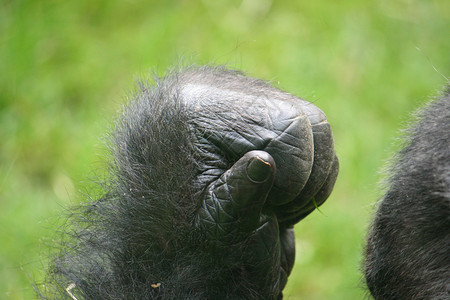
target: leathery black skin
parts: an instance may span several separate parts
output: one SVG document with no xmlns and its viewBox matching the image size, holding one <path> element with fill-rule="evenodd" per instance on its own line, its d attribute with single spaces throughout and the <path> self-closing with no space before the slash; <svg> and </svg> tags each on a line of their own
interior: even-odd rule
<svg viewBox="0 0 450 300">
<path fill-rule="evenodd" d="M 60 251 L 55 256 L 49 270 L 48 282 L 38 293 L 43 298 L 92 299 L 280 299 L 295 260 L 295 248 L 293 226 L 321 205 L 331 193 L 337 176 L 339 167 L 330 126 L 324 113 L 314 105 L 276 88 L 265 82 L 222 67 L 192 67 L 179 71 L 175 71 L 153 84 L 143 83 L 124 109 L 110 136 L 111 161 L 109 167 L 110 175 L 102 185 L 104 192 L 98 197 L 94 197 L 74 212 Z"/>
</svg>

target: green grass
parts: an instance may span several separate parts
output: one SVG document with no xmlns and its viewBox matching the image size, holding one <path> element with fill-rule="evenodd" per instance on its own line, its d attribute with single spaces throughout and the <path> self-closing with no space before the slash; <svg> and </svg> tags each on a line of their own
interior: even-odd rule
<svg viewBox="0 0 450 300">
<path fill-rule="evenodd" d="M 202 63 L 224 64 L 244 70 L 253 76 L 269 80 L 279 87 L 315 103 L 325 111 L 333 127 L 341 168 L 335 190 L 327 203 L 296 227 L 297 243 L 297 260 L 286 290 L 287 299 L 362 299 L 365 293 L 361 283 L 360 263 L 365 234 L 374 205 L 381 193 L 379 188 L 380 170 L 397 147 L 394 139 L 412 111 L 445 84 L 450 68 L 448 31 L 450 24 L 450 5 L 447 0 L 359 1 L 283 1 L 261 0 L 228 1 L 216 0 L 192 1 L 136 1 L 132 0 L 74 1 L 5 1 L 0 3 L 0 299 L 29 299 L 34 297 L 30 281 L 40 278 L 43 262 L 59 222 L 57 216 L 63 213 L 65 206 L 82 201 L 82 192 L 93 173 L 102 168 L 104 153 L 101 138 L 137 77 L 156 71 L 161 74 L 180 61 Z"/>
</svg>

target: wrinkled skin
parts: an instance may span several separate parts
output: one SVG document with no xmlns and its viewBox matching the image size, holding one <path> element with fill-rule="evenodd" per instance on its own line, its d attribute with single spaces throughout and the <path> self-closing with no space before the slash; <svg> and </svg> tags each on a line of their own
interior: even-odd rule
<svg viewBox="0 0 450 300">
<path fill-rule="evenodd" d="M 279 299 L 294 264 L 295 250 L 293 226 L 325 201 L 333 188 L 338 172 L 338 160 L 335 153 L 331 129 L 323 112 L 312 104 L 274 88 L 266 83 L 223 68 L 202 67 L 188 69 L 164 78 L 153 88 L 142 84 L 141 91 L 125 110 L 112 135 L 112 181 L 104 197 L 89 204 L 81 214 L 82 224 L 72 252 L 64 250 L 54 262 L 50 276 L 62 289 L 74 282 L 73 294 L 79 299 L 119 298 L 154 299 Z M 59 290 L 60 294 L 67 297 L 65 290 Z"/>
<path fill-rule="evenodd" d="M 227 170 L 213 158 L 204 162 L 198 181 L 201 186 L 207 186 L 195 223 L 209 242 L 226 246 L 245 242 L 247 252 L 238 254 L 244 256 L 251 275 L 261 286 L 263 290 L 270 287 L 280 294 L 292 269 L 295 257 L 293 225 L 313 211 L 316 205 L 321 205 L 328 197 L 334 185 L 338 171 L 338 161 L 334 151 L 331 129 L 323 112 L 312 104 L 258 82 L 258 88 L 254 88 L 254 80 L 231 73 L 219 73 L 209 69 L 200 80 L 188 73 L 180 76 L 180 82 L 187 81 L 183 86 L 181 95 L 194 116 L 190 123 L 196 135 L 195 147 L 208 151 L 208 158 L 213 153 L 221 156 L 223 161 L 237 162 Z"/>
</svg>

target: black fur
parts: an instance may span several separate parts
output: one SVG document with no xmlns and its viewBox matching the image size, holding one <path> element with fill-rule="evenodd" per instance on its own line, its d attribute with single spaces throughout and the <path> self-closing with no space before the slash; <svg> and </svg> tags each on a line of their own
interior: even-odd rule
<svg viewBox="0 0 450 300">
<path fill-rule="evenodd" d="M 110 166 L 111 177 L 104 185 L 107 192 L 104 196 L 87 204 L 74 213 L 72 223 L 72 230 L 68 232 L 68 244 L 64 245 L 61 253 L 55 260 L 49 273 L 49 281 L 40 293 L 45 298 L 71 298 L 66 289 L 70 284 L 76 284 L 71 292 L 79 299 L 150 299 L 158 297 L 175 298 L 178 290 L 192 291 L 192 295 L 186 295 L 186 299 L 198 297 L 195 288 L 184 289 L 186 284 L 196 285 L 204 279 L 193 274 L 206 274 L 199 271 L 203 264 L 195 263 L 199 256 L 191 251 L 186 251 L 176 260 L 178 265 L 172 265 L 179 245 L 190 245 L 189 219 L 194 208 L 192 181 L 196 173 L 196 165 L 192 153 L 193 147 L 185 109 L 172 89 L 171 83 L 177 78 L 160 82 L 154 88 L 142 83 L 141 90 L 130 103 L 117 123 L 111 138 L 112 162 Z M 165 289 L 155 288 L 151 285 L 163 282 L 172 288 Z M 196 278 L 194 282 L 182 278 Z"/>
<path fill-rule="evenodd" d="M 369 236 L 366 250 L 365 273 L 368 288 L 375 299 L 450 299 L 450 101 L 449 88 L 440 98 L 432 102 L 424 109 L 419 111 L 417 124 L 409 130 L 407 144 L 397 155 L 396 162 L 391 169 L 388 189 L 378 208 Z"/>
</svg>

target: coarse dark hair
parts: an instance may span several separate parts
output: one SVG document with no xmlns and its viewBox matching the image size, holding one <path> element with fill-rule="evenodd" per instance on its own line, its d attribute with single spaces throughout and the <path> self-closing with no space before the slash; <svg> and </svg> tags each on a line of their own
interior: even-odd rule
<svg viewBox="0 0 450 300">
<path fill-rule="evenodd" d="M 389 172 L 387 191 L 380 203 L 371 228 L 365 253 L 365 274 L 367 286 L 375 299 L 450 299 L 450 86 L 441 95 L 416 114 L 416 124 L 408 129 L 404 147 L 395 158 L 395 162 Z"/>
</svg>

